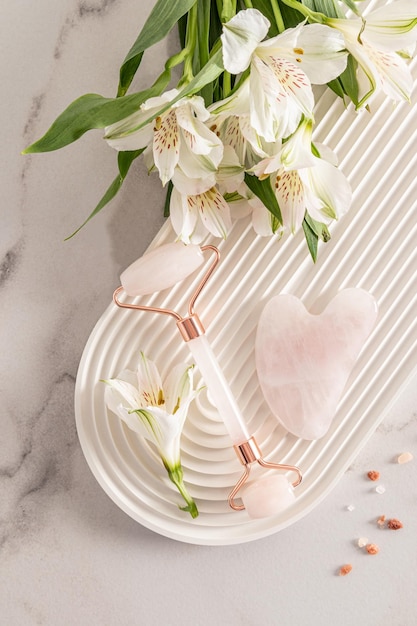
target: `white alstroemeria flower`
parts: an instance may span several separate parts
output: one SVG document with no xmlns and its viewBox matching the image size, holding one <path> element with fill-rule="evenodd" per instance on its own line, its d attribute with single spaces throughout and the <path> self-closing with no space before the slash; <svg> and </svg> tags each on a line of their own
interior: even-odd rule
<svg viewBox="0 0 417 626">
<path fill-rule="evenodd" d="M 188 505 L 181 509 L 188 511 L 195 518 L 198 514 L 197 507 L 184 486 L 180 454 L 180 438 L 190 404 L 199 391 L 193 390 L 193 367 L 175 366 L 163 385 L 156 365 L 142 353 L 136 372 L 125 370 L 117 378 L 106 380 L 105 401 L 108 408 L 127 424 L 129 428 L 153 443 L 156 447 L 171 480 L 176 486 Z"/>
<path fill-rule="evenodd" d="M 180 166 L 185 175 L 195 179 L 204 179 L 214 173 L 223 156 L 223 146 L 219 138 L 204 123 L 210 116 L 201 97 L 197 96 L 182 98 L 161 115 L 156 115 L 160 109 L 178 95 L 178 90 L 174 89 L 158 97 L 151 98 L 142 104 L 139 111 L 105 129 L 105 138 L 109 145 L 117 150 L 138 150 L 152 145 L 152 158 L 164 186 L 172 178 L 176 167 Z M 138 130 L 133 130 L 148 119 L 152 120 Z"/>
<path fill-rule="evenodd" d="M 311 120 L 304 119 L 300 124 L 297 130 L 283 145 L 281 152 L 274 157 L 265 159 L 251 170 L 259 177 L 264 178 L 269 176 L 281 211 L 284 226 L 294 233 L 302 224 L 306 211 L 316 220 L 325 223 L 337 218 L 348 210 L 351 203 L 352 195 L 350 186 L 344 175 L 336 168 L 334 156 L 327 147 L 322 151 L 320 157 L 313 153 L 311 140 L 312 128 Z M 320 150 L 320 146 L 316 144 L 316 150 Z"/>
<path fill-rule="evenodd" d="M 417 3 L 413 0 L 399 0 L 369 13 L 365 18 L 356 18 L 342 19 L 330 18 L 326 21 L 328 25 L 340 31 L 345 39 L 346 47 L 359 64 L 358 83 L 367 85 L 359 98 L 358 108 L 368 101 L 378 88 L 382 89 L 384 93 L 394 100 L 409 100 L 413 85 L 413 80 L 410 70 L 405 61 L 399 53 L 411 48 L 415 45 L 417 38 Z"/>
<path fill-rule="evenodd" d="M 270 39 L 262 41 L 267 34 L 269 23 L 257 9 L 248 9 L 240 12 L 223 26 L 222 42 L 223 46 L 223 60 L 225 69 L 233 73 L 239 73 L 250 67 L 249 85 L 251 125 L 259 135 L 269 142 L 273 142 L 278 138 L 284 138 L 293 132 L 297 127 L 302 115 L 312 117 L 314 99 L 311 83 L 324 84 L 340 75 L 346 67 L 347 53 L 344 48 L 343 37 L 325 25 L 317 24 L 307 25 L 301 24 Z"/>
<path fill-rule="evenodd" d="M 180 240 L 187 244 L 191 243 L 196 244 L 200 243 L 209 232 L 218 237 L 226 238 L 231 226 L 230 210 L 228 205 L 224 198 L 218 189 L 214 186 L 205 192 L 195 195 L 189 195 L 181 192 L 174 186 L 171 196 L 170 203 L 170 216 L 172 225 Z"/>
</svg>

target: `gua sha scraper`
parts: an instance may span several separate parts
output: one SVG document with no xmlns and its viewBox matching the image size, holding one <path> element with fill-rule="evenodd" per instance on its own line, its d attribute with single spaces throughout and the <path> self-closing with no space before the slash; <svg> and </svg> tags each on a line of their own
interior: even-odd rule
<svg viewBox="0 0 417 626">
<path fill-rule="evenodd" d="M 219 260 L 219 251 L 213 246 L 184 245 L 178 242 L 163 245 L 146 254 L 131 265 L 121 275 L 121 286 L 114 293 L 113 300 L 119 307 L 165 314 L 174 318 L 183 339 L 187 344 L 210 392 L 210 396 L 221 414 L 237 455 L 244 468 L 243 474 L 229 495 L 229 505 L 235 510 L 245 509 L 251 518 L 261 518 L 276 514 L 289 506 L 295 499 L 293 488 L 301 482 L 301 472 L 296 466 L 271 463 L 264 460 L 254 437 L 249 436 L 244 419 L 205 335 L 205 330 L 194 308 L 196 300 L 212 274 Z M 184 317 L 172 310 L 124 302 L 118 298 L 123 290 L 127 295 L 133 297 L 145 295 L 170 287 L 195 271 L 203 263 L 205 251 L 209 251 L 216 256 L 191 297 L 188 307 L 188 315 Z M 298 475 L 292 485 L 284 474 L 267 474 L 247 483 L 253 463 L 258 463 L 261 467 L 294 472 Z M 239 490 L 243 504 L 237 504 L 234 499 Z"/>
<path fill-rule="evenodd" d="M 310 440 L 318 439 L 328 431 L 349 376 L 364 343 L 374 326 L 377 315 L 377 306 L 373 296 L 360 288 L 350 288 L 339 292 L 320 315 L 310 314 L 300 300 L 294 296 L 284 294 L 273 297 L 266 305 L 260 317 L 256 338 L 256 365 L 259 383 L 269 408 L 287 430 L 298 437 Z"/>
</svg>

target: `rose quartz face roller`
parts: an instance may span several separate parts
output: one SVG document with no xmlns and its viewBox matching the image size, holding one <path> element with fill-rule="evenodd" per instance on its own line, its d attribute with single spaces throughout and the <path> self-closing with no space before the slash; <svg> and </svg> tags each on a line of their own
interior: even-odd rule
<svg viewBox="0 0 417 626">
<path fill-rule="evenodd" d="M 277 514 L 289 506 L 295 499 L 293 488 L 301 482 L 302 476 L 300 470 L 295 466 L 268 462 L 264 460 L 260 449 L 253 436 L 249 435 L 245 421 L 209 343 L 205 335 L 205 329 L 194 308 L 197 299 L 213 272 L 219 261 L 219 251 L 213 246 L 184 245 L 178 242 L 163 245 L 144 255 L 127 268 L 121 275 L 121 285 L 114 293 L 113 300 L 119 307 L 164 314 L 174 317 L 182 338 L 187 344 L 209 390 L 211 398 L 222 416 L 225 425 L 239 460 L 244 467 L 243 474 L 229 495 L 228 501 L 231 508 L 235 510 L 245 509 L 251 518 L 262 518 Z M 214 259 L 206 273 L 197 287 L 188 304 L 188 314 L 184 317 L 172 310 L 120 301 L 119 296 L 123 292 L 132 297 L 142 296 L 170 287 L 187 277 L 201 266 L 206 252 L 212 252 Z M 255 463 L 264 468 L 296 473 L 296 479 L 291 484 L 284 473 L 268 473 L 248 482 L 252 467 Z M 236 503 L 235 498 L 239 491 L 243 504 Z"/>
</svg>

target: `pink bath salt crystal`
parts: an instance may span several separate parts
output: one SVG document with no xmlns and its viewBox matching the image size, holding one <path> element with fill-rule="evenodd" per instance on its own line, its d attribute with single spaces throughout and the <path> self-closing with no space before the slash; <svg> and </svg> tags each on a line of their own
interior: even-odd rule
<svg viewBox="0 0 417 626">
<path fill-rule="evenodd" d="M 400 464 L 404 464 L 409 462 L 414 458 L 412 454 L 409 452 L 404 452 L 398 456 L 397 461 Z"/>
<path fill-rule="evenodd" d="M 289 294 L 275 296 L 268 302 L 260 316 L 256 338 L 256 368 L 261 389 L 271 411 L 287 430 L 298 437 L 310 440 L 317 439 L 325 435 L 329 428 L 345 386 L 357 358 L 376 321 L 377 307 L 374 298 L 362 289 L 351 288 L 340 291 L 330 302 L 325 310 L 319 315 L 310 314 L 299 299 Z"/>
</svg>

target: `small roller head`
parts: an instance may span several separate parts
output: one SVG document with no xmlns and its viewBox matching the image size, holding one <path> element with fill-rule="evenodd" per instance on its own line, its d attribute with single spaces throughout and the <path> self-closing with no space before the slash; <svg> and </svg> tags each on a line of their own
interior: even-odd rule
<svg viewBox="0 0 417 626">
<path fill-rule="evenodd" d="M 285 476 L 281 474 L 272 474 L 248 483 L 242 488 L 241 497 L 244 505 L 249 517 L 256 519 L 259 518 L 264 518 L 278 514 L 290 506 L 295 500 L 294 490 L 291 484 Z"/>
<path fill-rule="evenodd" d="M 120 276 L 122 286 L 129 296 L 141 296 L 157 292 L 172 286 L 193 273 L 204 261 L 203 253 L 198 245 L 185 245 L 179 242 L 174 242 L 160 246 L 145 254 L 130 265 Z"/>
</svg>

